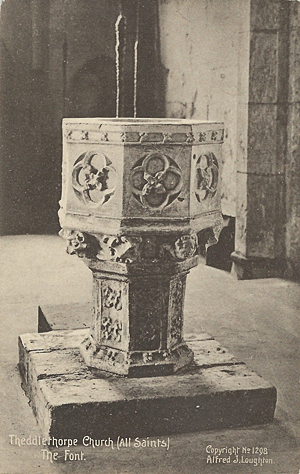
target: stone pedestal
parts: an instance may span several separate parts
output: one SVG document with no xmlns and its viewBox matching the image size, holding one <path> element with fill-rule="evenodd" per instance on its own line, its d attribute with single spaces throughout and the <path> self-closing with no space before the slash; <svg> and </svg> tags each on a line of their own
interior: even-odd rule
<svg viewBox="0 0 300 474">
<path fill-rule="evenodd" d="M 87 365 L 122 375 L 139 376 L 169 374 L 190 363 L 193 358 L 192 352 L 185 343 L 182 336 L 183 310 L 186 276 L 189 269 L 198 263 L 195 257 L 176 264 L 168 262 L 157 264 L 144 263 L 132 265 L 122 263 L 100 262 L 93 266 L 95 301 L 95 316 L 90 335 L 81 343 L 81 353 Z"/>
</svg>

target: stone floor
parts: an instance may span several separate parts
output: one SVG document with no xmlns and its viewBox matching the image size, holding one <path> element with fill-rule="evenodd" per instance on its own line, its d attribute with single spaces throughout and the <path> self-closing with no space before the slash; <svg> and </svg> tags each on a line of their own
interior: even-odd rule
<svg viewBox="0 0 300 474">
<path fill-rule="evenodd" d="M 299 455 L 300 436 L 299 363 L 299 336 L 300 290 L 299 284 L 278 279 L 246 281 L 236 281 L 227 273 L 201 265 L 192 271 L 188 279 L 185 318 L 186 332 L 197 332 L 204 328 L 241 360 L 278 388 L 278 400 L 274 421 L 271 425 L 227 430 L 185 434 L 169 437 L 169 448 L 125 447 L 120 449 L 102 446 L 96 448 L 86 447 L 73 450 L 79 453 L 83 450 L 85 461 L 64 461 L 64 449 L 59 450 L 59 460 L 52 462 L 43 459 L 41 446 L 25 446 L 11 445 L 9 435 L 28 438 L 39 434 L 32 411 L 20 386 L 20 379 L 17 368 L 18 357 L 17 335 L 37 331 L 37 305 L 85 302 L 90 298 L 91 286 L 91 276 L 89 271 L 79 259 L 65 255 L 63 239 L 53 236 L 14 236 L 0 238 L 1 254 L 1 324 L 1 417 L 0 474 L 82 473 L 121 474 L 225 474 L 238 473 L 297 474 L 300 468 Z M 230 463 L 207 463 L 209 447 L 218 448 L 244 448 L 265 448 L 268 454 L 261 454 L 260 459 L 272 460 L 256 467 L 254 463 L 259 454 L 244 454 L 243 462 L 252 459 L 252 463 L 233 463 L 234 455 L 230 459 Z"/>
</svg>

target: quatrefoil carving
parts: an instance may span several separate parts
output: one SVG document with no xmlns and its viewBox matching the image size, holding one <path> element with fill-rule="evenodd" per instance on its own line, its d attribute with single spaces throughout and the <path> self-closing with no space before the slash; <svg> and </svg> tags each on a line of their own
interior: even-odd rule
<svg viewBox="0 0 300 474">
<path fill-rule="evenodd" d="M 218 184 L 219 176 L 219 168 L 217 159 L 212 152 L 208 152 L 208 153 L 201 155 L 198 159 L 196 163 L 195 195 L 198 201 L 202 202 L 209 197 L 213 197 L 216 193 Z"/>
<path fill-rule="evenodd" d="M 77 197 L 87 205 L 91 205 L 96 207 L 105 204 L 115 192 L 116 182 L 116 171 L 111 162 L 103 153 L 97 152 L 86 152 L 79 156 L 79 158 L 75 161 L 72 173 L 72 185 Z"/>
<path fill-rule="evenodd" d="M 131 173 L 131 177 L 132 193 L 136 200 L 146 208 L 155 210 L 159 210 L 169 205 L 177 198 L 181 191 L 182 185 L 182 175 L 181 170 L 177 163 L 169 157 L 159 152 L 154 152 L 139 160 L 136 164 Z"/>
</svg>

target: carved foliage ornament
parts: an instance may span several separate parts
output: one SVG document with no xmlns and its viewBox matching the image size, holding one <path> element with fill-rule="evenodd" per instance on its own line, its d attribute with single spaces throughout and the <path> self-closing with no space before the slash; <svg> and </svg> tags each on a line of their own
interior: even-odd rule
<svg viewBox="0 0 300 474">
<path fill-rule="evenodd" d="M 201 155 L 198 159 L 196 163 L 195 191 L 196 198 L 199 202 L 203 202 L 205 200 L 209 197 L 213 197 L 215 194 L 217 189 L 219 176 L 219 169 L 218 162 L 215 156 L 212 152 L 208 152 L 208 153 Z"/>
<path fill-rule="evenodd" d="M 122 308 L 121 294 L 121 290 L 116 290 L 109 287 L 108 287 L 103 290 L 103 296 L 104 306 L 108 308 L 115 308 L 119 312 Z"/>
<path fill-rule="evenodd" d="M 176 260 L 184 260 L 193 257 L 196 253 L 198 246 L 198 241 L 196 233 L 192 233 L 187 235 L 183 235 L 176 239 L 174 243 L 163 243 L 160 250 L 160 256 L 163 257 L 167 253 Z"/>
<path fill-rule="evenodd" d="M 142 239 L 141 237 L 131 237 L 130 240 L 125 236 L 116 237 L 116 236 L 103 235 L 99 237 L 100 249 L 96 256 L 98 260 L 106 260 L 123 262 L 128 263 L 136 259 L 136 249 L 138 245 Z"/>
<path fill-rule="evenodd" d="M 143 207 L 154 210 L 159 210 L 171 204 L 179 196 L 182 186 L 182 175 L 181 170 L 174 160 L 158 152 L 154 152 L 139 160 L 131 171 L 131 178 L 132 192 L 134 197 Z"/>
<path fill-rule="evenodd" d="M 116 171 L 111 162 L 103 153 L 97 152 L 86 152 L 79 156 L 79 158 L 75 161 L 72 173 L 72 186 L 78 198 L 86 204 L 91 205 L 96 207 L 105 204 L 115 192 L 116 180 Z"/>
<path fill-rule="evenodd" d="M 101 334 L 104 340 L 110 340 L 118 342 L 121 342 L 122 338 L 122 322 L 121 322 L 117 320 L 113 321 L 110 317 L 104 317 L 102 321 L 101 328 Z"/>
<path fill-rule="evenodd" d="M 102 261 L 113 261 L 126 263 L 130 263 L 143 260 L 153 261 L 164 260 L 184 260 L 192 257 L 196 254 L 198 246 L 198 239 L 196 233 L 185 234 L 175 239 L 169 237 L 159 238 L 155 236 L 122 236 L 118 237 L 109 235 L 100 235 L 96 236 L 75 230 L 63 229 L 58 234 L 67 240 L 67 253 L 76 255 L 81 258 L 95 258 Z M 109 291 L 103 296 L 108 297 L 112 296 Z M 112 299 L 108 298 L 109 302 Z"/>
<path fill-rule="evenodd" d="M 197 235 L 194 233 L 191 234 L 182 236 L 174 242 L 174 252 L 177 259 L 182 260 L 192 257 L 196 253 L 198 242 Z"/>
<path fill-rule="evenodd" d="M 99 244 L 97 240 L 94 236 L 76 230 L 62 229 L 58 234 L 66 240 L 67 240 L 67 253 L 71 255 L 75 254 L 82 259 L 84 257 L 91 258 L 96 255 L 99 249 Z"/>
</svg>

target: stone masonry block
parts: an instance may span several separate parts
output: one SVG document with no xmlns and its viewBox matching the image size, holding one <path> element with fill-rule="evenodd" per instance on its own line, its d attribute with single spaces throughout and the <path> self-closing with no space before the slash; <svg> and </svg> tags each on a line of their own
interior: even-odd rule
<svg viewBox="0 0 300 474">
<path fill-rule="evenodd" d="M 300 102 L 300 25 L 296 28 L 291 30 L 290 35 L 289 60 L 289 102 L 292 103 L 296 102 Z"/>
<path fill-rule="evenodd" d="M 287 180 L 287 226 L 293 225 L 293 217 L 300 219 L 300 193 L 299 189 L 300 175 L 300 103 L 299 103 L 289 105 L 288 139 L 287 166 L 286 178 Z M 294 242 L 295 245 L 296 238 Z"/>
<path fill-rule="evenodd" d="M 247 257 L 275 258 L 282 256 L 284 249 L 284 230 L 282 225 L 284 208 L 283 203 L 284 178 L 280 176 L 268 176 L 252 174 L 248 174 L 247 180 L 248 184 L 247 193 L 248 191 L 247 218 Z"/>
<path fill-rule="evenodd" d="M 250 173 L 255 173 L 271 175 L 274 174 L 282 174 L 284 171 L 284 164 L 282 157 L 285 151 L 286 133 L 286 126 L 287 116 L 284 106 L 272 104 L 249 104 L 248 140 L 248 158 L 247 171 Z"/>
<path fill-rule="evenodd" d="M 300 136 L 300 103 L 289 104 L 289 110 L 288 133 L 288 152 L 293 154 L 288 158 L 290 162 L 296 162 L 299 158 Z"/>
<path fill-rule="evenodd" d="M 286 226 L 286 246 L 290 278 L 299 278 L 300 258 L 299 229 L 300 231 L 300 191 L 299 187 L 300 177 L 300 103 L 294 103 L 289 106 L 288 140 L 287 164 L 286 181 L 286 188 L 287 192 L 286 197 L 286 209 L 287 213 Z"/>
<path fill-rule="evenodd" d="M 161 434 L 168 434 L 267 423 L 273 420 L 276 401 L 276 389 L 262 378 L 238 361 L 208 335 L 194 336 L 191 341 L 195 355 L 195 362 L 175 376 L 168 376 L 133 378 L 116 377 L 103 372 L 96 374 L 86 366 L 78 354 L 78 349 L 68 347 L 77 345 L 78 335 L 65 331 L 54 331 L 49 333 L 36 335 L 30 334 L 20 336 L 19 342 L 20 352 L 20 366 L 23 385 L 36 415 L 41 432 L 44 437 L 52 436 L 60 438 L 77 438 L 81 444 L 83 436 L 88 435 L 97 439 L 109 437 L 115 439 L 119 436 L 155 436 Z M 61 342 L 65 336 L 67 342 Z M 61 341 L 57 347 L 57 340 Z"/>
<path fill-rule="evenodd" d="M 237 214 L 236 218 L 235 239 L 235 249 L 243 254 L 246 254 L 247 238 L 247 202 L 248 198 L 247 193 L 247 173 L 237 171 Z"/>
<path fill-rule="evenodd" d="M 291 30 L 296 29 L 300 26 L 300 6 L 299 2 L 289 2 L 289 8 L 290 24 L 290 28 Z"/>
<path fill-rule="evenodd" d="M 251 0 L 251 22 L 250 24 L 251 30 L 275 30 L 283 27 L 286 25 L 288 12 L 288 6 L 286 0 Z"/>
<path fill-rule="evenodd" d="M 84 303 L 78 303 L 54 305 L 43 305 L 43 307 L 38 306 L 38 332 L 40 333 L 50 331 L 57 329 L 61 329 L 65 330 L 70 329 L 74 329 L 89 328 L 91 324 L 93 309 L 91 301 Z"/>
<path fill-rule="evenodd" d="M 250 53 L 249 102 L 268 103 L 275 103 L 277 100 L 277 93 L 278 83 L 277 79 L 278 63 L 278 32 L 253 32 L 251 36 Z"/>
</svg>

